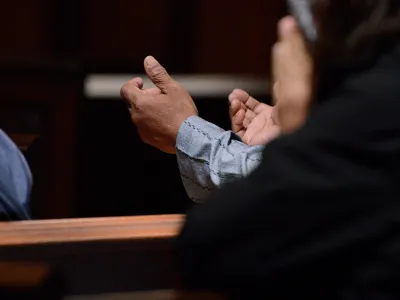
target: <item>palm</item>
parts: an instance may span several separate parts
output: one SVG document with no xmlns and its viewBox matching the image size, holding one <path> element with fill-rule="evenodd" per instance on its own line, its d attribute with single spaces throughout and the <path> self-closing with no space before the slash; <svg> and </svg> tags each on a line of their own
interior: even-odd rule
<svg viewBox="0 0 400 300">
<path fill-rule="evenodd" d="M 262 111 L 254 117 L 247 127 L 244 134 L 242 138 L 243 142 L 249 145 L 261 145 L 265 144 L 270 140 L 276 137 L 279 133 L 279 127 L 273 123 L 272 118 L 273 107 L 266 105 L 264 106 Z"/>
<path fill-rule="evenodd" d="M 245 92 L 241 90 L 235 90 L 230 96 L 231 105 L 230 110 L 230 114 L 232 125 L 232 130 L 242 138 L 243 142 L 249 145 L 260 145 L 265 144 L 270 140 L 276 137 L 279 133 L 279 127 L 274 122 L 272 116 L 274 108 L 266 104 L 260 102 L 251 97 Z"/>
</svg>

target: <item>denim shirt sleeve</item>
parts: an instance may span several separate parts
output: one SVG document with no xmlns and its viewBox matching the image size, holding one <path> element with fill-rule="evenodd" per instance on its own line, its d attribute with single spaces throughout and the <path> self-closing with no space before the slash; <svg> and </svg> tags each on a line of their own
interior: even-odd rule
<svg viewBox="0 0 400 300">
<path fill-rule="evenodd" d="M 212 190 L 221 186 L 228 182 L 245 177 L 257 167 L 261 161 L 262 156 L 263 146 L 249 146 L 243 143 L 237 135 L 230 131 L 226 131 L 196 116 L 193 116 L 184 121 L 179 130 L 176 144 L 178 165 L 184 186 L 188 195 L 193 201 L 200 202 L 204 200 Z"/>
<path fill-rule="evenodd" d="M 0 129 L 0 220 L 18 220 L 29 219 L 28 206 L 32 183 L 32 175 L 29 167 L 23 155 L 18 148 L 8 136 Z"/>
</svg>

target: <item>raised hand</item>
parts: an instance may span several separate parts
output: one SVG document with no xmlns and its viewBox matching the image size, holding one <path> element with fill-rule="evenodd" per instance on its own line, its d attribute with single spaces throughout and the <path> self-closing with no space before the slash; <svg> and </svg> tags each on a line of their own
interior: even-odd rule
<svg viewBox="0 0 400 300">
<path fill-rule="evenodd" d="M 230 106 L 229 110 L 232 128 L 232 131 L 241 137 L 243 142 L 249 145 L 260 145 L 265 144 L 272 139 L 279 135 L 280 129 L 273 117 L 274 113 L 274 107 L 268 105 L 258 101 L 252 97 L 246 92 L 236 88 L 229 96 Z"/>
<path fill-rule="evenodd" d="M 189 117 L 197 114 L 197 109 L 191 97 L 185 89 L 177 82 L 171 78 L 165 69 L 151 56 L 145 59 L 144 67 L 148 76 L 157 87 L 143 90 L 143 80 L 139 78 L 132 79 L 121 88 L 121 97 L 126 100 L 130 108 L 131 118 L 138 130 L 139 135 L 144 142 L 168 153 L 175 153 L 176 138 L 181 124 Z"/>
</svg>

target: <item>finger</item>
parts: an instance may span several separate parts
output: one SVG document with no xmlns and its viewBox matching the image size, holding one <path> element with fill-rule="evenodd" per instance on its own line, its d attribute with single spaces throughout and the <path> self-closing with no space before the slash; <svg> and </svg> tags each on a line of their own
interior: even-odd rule
<svg viewBox="0 0 400 300">
<path fill-rule="evenodd" d="M 169 88 L 174 85 L 174 81 L 169 75 L 166 70 L 154 57 L 150 56 L 147 56 L 144 62 L 145 71 L 150 79 L 161 91 L 161 92 L 166 93 Z"/>
<path fill-rule="evenodd" d="M 282 69 L 281 64 L 288 59 L 292 59 L 294 53 L 289 53 L 293 51 L 297 52 L 301 52 L 305 50 L 305 45 L 302 36 L 298 27 L 296 21 L 293 17 L 289 16 L 281 19 L 278 24 L 278 40 L 275 44 L 272 49 L 272 70 L 273 76 L 274 81 L 279 81 L 281 76 L 280 71 L 281 73 Z"/>
<path fill-rule="evenodd" d="M 132 79 L 128 82 L 132 84 L 132 85 L 136 85 L 138 87 L 136 88 L 142 89 L 144 84 L 144 82 L 142 78 L 138 77 Z"/>
<path fill-rule="evenodd" d="M 243 123 L 245 116 L 245 111 L 241 109 L 232 117 L 231 121 L 232 123 L 232 131 L 241 136 L 244 134 L 243 127 Z"/>
<path fill-rule="evenodd" d="M 136 80 L 131 80 L 121 87 L 120 93 L 121 97 L 129 103 L 130 103 L 135 100 L 138 96 L 142 94 L 142 92 L 140 88 L 138 87 L 140 86 L 138 81 Z"/>
<path fill-rule="evenodd" d="M 246 102 L 245 101 L 245 105 L 248 109 L 257 114 L 259 111 L 261 107 L 260 104 L 262 103 L 260 102 L 254 98 L 250 96 L 249 96 Z"/>
<path fill-rule="evenodd" d="M 246 107 L 246 108 L 251 110 L 257 113 L 257 111 L 256 110 L 260 103 L 259 101 L 252 97 L 246 92 L 243 90 L 239 89 L 235 89 L 232 93 L 236 99 L 240 100 Z"/>
<path fill-rule="evenodd" d="M 230 114 L 232 131 L 234 132 L 241 137 L 244 135 L 245 131 L 243 127 L 243 123 L 245 116 L 245 110 L 241 109 L 241 105 L 242 103 L 238 100 L 236 99 L 231 102 L 230 109 Z"/>
<path fill-rule="evenodd" d="M 234 97 L 242 102 L 241 106 L 245 111 L 250 110 L 254 112 L 255 114 L 250 114 L 250 116 L 254 117 L 255 115 L 256 114 L 260 113 L 262 109 L 262 103 L 249 95 L 248 93 L 243 90 L 239 89 L 236 89 L 231 93 L 230 98 L 231 99 Z"/>
<path fill-rule="evenodd" d="M 248 109 L 245 113 L 245 117 L 243 121 L 243 127 L 246 128 L 248 127 L 251 122 L 252 122 L 256 115 L 253 111 L 249 110 Z"/>
<path fill-rule="evenodd" d="M 249 94 L 243 90 L 239 89 L 234 89 L 236 90 L 233 90 L 229 97 L 229 100 L 232 101 L 233 99 L 237 99 L 241 101 L 241 102 L 245 102 L 249 98 Z"/>
<path fill-rule="evenodd" d="M 129 81 L 124 85 L 121 87 L 120 94 L 122 98 L 125 102 L 127 106 L 130 113 L 132 113 L 132 108 L 135 107 L 135 104 L 139 96 L 143 94 L 140 87 L 144 85 L 141 84 L 140 78 L 136 78 Z"/>
<path fill-rule="evenodd" d="M 240 101 L 236 99 L 231 102 L 230 101 L 229 112 L 230 118 L 231 118 L 238 112 L 241 107 Z"/>
<path fill-rule="evenodd" d="M 290 36 L 297 33 L 301 33 L 297 25 L 297 23 L 294 17 L 290 16 L 287 16 L 283 18 L 278 22 L 278 28 L 277 26 L 278 32 L 278 41 L 283 41 Z"/>
<path fill-rule="evenodd" d="M 248 144 L 251 142 L 251 138 L 264 129 L 265 131 L 264 127 L 266 127 L 267 120 L 264 118 L 257 118 L 257 119 L 253 121 L 251 126 L 248 129 L 247 127 L 246 133 L 243 138 L 244 142 Z"/>
<path fill-rule="evenodd" d="M 242 109 L 247 110 L 247 109 L 244 103 L 247 100 L 248 94 L 246 98 L 246 94 L 247 94 L 245 91 L 238 89 L 234 89 L 236 90 L 233 90 L 231 94 L 230 94 L 228 98 L 231 103 L 235 99 L 240 101 L 241 110 Z"/>
<path fill-rule="evenodd" d="M 296 47 L 299 49 L 304 50 L 306 49 L 306 45 L 304 39 L 304 38 L 298 25 L 296 21 L 293 17 L 285 17 L 279 22 L 278 29 L 278 40 L 281 42 L 286 42 L 292 44 L 292 46 Z"/>
</svg>

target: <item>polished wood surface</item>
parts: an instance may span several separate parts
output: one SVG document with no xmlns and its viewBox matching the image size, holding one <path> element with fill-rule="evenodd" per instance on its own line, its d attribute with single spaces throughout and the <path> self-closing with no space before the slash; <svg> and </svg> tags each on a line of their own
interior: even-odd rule
<svg viewBox="0 0 400 300">
<path fill-rule="evenodd" d="M 44 263 L 61 275 L 69 288 L 68 294 L 75 295 L 89 295 L 107 293 L 117 293 L 135 291 L 145 291 L 176 288 L 179 279 L 175 266 L 175 259 L 173 247 L 174 239 L 178 232 L 184 217 L 180 215 L 161 215 L 153 216 L 106 218 L 49 220 L 0 223 L 0 261 L 22 263 Z"/>
<path fill-rule="evenodd" d="M 2 288 L 31 288 L 43 294 L 49 289 L 57 288 L 56 295 L 63 293 L 69 300 L 88 299 L 187 300 L 199 300 L 206 299 L 215 300 L 226 299 L 222 296 L 211 293 L 186 292 L 179 289 L 179 279 L 175 267 L 172 243 L 178 232 L 184 219 L 184 215 L 159 215 L 153 216 L 51 220 L 29 221 L 0 223 L 0 296 Z M 42 283 L 47 281 L 51 282 L 44 289 Z"/>
<path fill-rule="evenodd" d="M 179 230 L 184 217 L 181 215 L 158 215 L 156 216 L 122 217 L 108 218 L 100 218 L 45 220 L 1 223 L 0 224 L 0 246 L 18 246 L 63 243 L 106 241 L 141 240 L 160 239 L 171 239 L 175 237 Z"/>
</svg>

